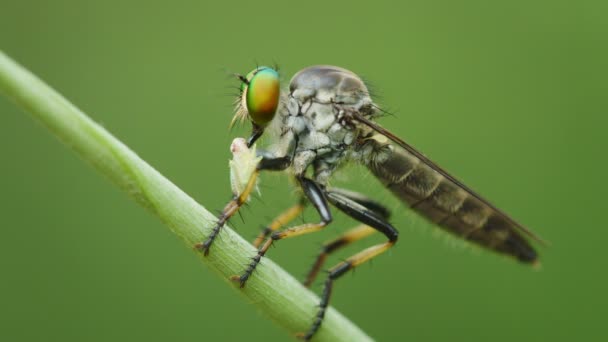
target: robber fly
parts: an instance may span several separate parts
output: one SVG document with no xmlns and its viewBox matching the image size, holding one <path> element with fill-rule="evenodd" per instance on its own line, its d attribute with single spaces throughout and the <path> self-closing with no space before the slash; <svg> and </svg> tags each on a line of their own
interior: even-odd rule
<svg viewBox="0 0 608 342">
<path fill-rule="evenodd" d="M 258 251 L 241 275 L 233 277 L 243 287 L 273 243 L 285 239 L 322 230 L 332 222 L 331 205 L 362 224 L 324 245 L 304 282 L 307 287 L 314 281 L 327 256 L 338 249 L 378 231 L 386 236 L 386 242 L 367 248 L 329 269 L 317 315 L 308 331 L 300 336 L 309 341 L 321 326 L 330 298 L 334 281 L 349 271 L 391 248 L 398 241 L 398 232 L 389 221 L 390 211 L 381 204 L 361 194 L 346 190 L 329 187 L 328 183 L 335 170 L 346 161 L 354 161 L 365 165 L 388 189 L 408 206 L 433 223 L 457 236 L 499 253 L 510 256 L 524 263 L 536 263 L 538 256 L 528 239 L 541 240 L 531 232 L 456 179 L 411 146 L 374 121 L 384 113 L 373 101 L 365 84 L 355 73 L 339 67 L 322 65 L 304 68 L 292 78 L 286 91 L 281 92 L 277 70 L 267 67 L 258 67 L 246 76 L 237 75 L 242 83 L 240 95 L 237 99 L 235 120 L 249 120 L 252 124 L 252 133 L 246 143 L 249 148 L 263 134 L 271 135 L 273 143 L 269 152 L 257 152 L 261 158 L 249 180 L 226 206 L 207 240 L 195 246 L 207 255 L 214 240 L 227 220 L 238 211 L 255 186 L 258 173 L 265 170 L 276 171 L 287 170 L 302 190 L 300 201 L 279 216 L 266 227 L 254 243 Z M 307 203 L 311 203 L 320 216 L 319 222 L 302 224 L 279 230 L 301 213 Z"/>
</svg>

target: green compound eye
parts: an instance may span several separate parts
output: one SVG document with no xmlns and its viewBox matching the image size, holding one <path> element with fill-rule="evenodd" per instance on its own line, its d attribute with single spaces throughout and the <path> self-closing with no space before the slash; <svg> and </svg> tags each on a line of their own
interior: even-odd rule
<svg viewBox="0 0 608 342">
<path fill-rule="evenodd" d="M 280 91 L 279 76 L 276 70 L 268 67 L 258 67 L 247 75 L 248 84 L 243 83 L 241 87 L 243 93 L 242 97 L 243 105 L 247 109 L 250 119 L 256 124 L 263 127 L 267 125 L 274 117 L 279 101 Z"/>
</svg>

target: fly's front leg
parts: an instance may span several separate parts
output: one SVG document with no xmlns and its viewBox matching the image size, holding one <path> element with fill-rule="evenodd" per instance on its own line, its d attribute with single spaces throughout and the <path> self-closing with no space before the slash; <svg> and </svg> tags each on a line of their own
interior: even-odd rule
<svg viewBox="0 0 608 342">
<path fill-rule="evenodd" d="M 195 248 L 203 252 L 206 257 L 209 253 L 209 249 L 219 234 L 221 229 L 232 216 L 237 213 L 241 206 L 245 203 L 255 186 L 259 172 L 257 169 L 254 173 L 252 173 L 245 189 L 241 194 L 235 195 L 231 201 L 226 205 L 222 211 L 218 220 L 212 230 L 208 238 L 204 242 L 196 244 Z"/>
<path fill-rule="evenodd" d="M 288 155 L 287 157 L 271 158 L 263 157 L 258 164 L 254 172 L 252 172 L 243 191 L 239 194 L 234 195 L 231 201 L 224 207 L 216 224 L 213 228 L 208 238 L 203 242 L 196 244 L 195 248 L 203 252 L 206 257 L 209 253 L 209 250 L 215 240 L 220 233 L 221 229 L 232 216 L 237 213 L 241 206 L 244 204 L 255 187 L 258 175 L 263 170 L 278 171 L 286 169 L 291 164 L 291 159 Z"/>
<path fill-rule="evenodd" d="M 257 249 L 265 239 L 273 232 L 292 221 L 294 219 L 304 210 L 305 203 L 305 199 L 301 197 L 299 203 L 290 208 L 273 220 L 269 226 L 265 227 L 258 237 L 254 240 L 253 244 Z M 263 158 L 260 163 L 258 168 L 263 170 L 274 171 L 279 171 L 284 170 L 290 166 L 293 157 L 287 157 L 273 158 Z"/>
<path fill-rule="evenodd" d="M 233 276 L 231 279 L 240 283 L 240 287 L 243 288 L 262 258 L 275 241 L 298 236 L 318 231 L 322 229 L 332 221 L 332 216 L 323 190 L 320 185 L 309 179 L 301 176 L 298 180 L 306 198 L 311 202 L 319 214 L 321 219 L 319 223 L 312 223 L 304 224 L 289 228 L 281 231 L 277 231 L 271 234 L 260 248 L 257 254 L 253 257 L 251 262 L 242 274 Z"/>
<path fill-rule="evenodd" d="M 298 336 L 307 341 L 311 339 L 321 326 L 329 303 L 333 288 L 333 282 L 344 274 L 365 262 L 383 253 L 395 244 L 398 238 L 398 233 L 396 229 L 386 221 L 386 219 L 380 216 L 373 210 L 339 193 L 327 191 L 327 198 L 332 204 L 345 213 L 355 219 L 381 232 L 388 238 L 387 242 L 370 247 L 352 256 L 329 270 L 328 276 L 325 282 L 318 311 L 314 321 L 308 332 Z"/>
</svg>

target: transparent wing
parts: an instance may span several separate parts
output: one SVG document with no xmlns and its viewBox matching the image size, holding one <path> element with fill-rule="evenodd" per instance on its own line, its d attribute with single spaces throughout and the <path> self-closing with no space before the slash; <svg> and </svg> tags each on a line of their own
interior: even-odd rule
<svg viewBox="0 0 608 342">
<path fill-rule="evenodd" d="M 522 234 L 542 243 L 542 239 L 490 203 L 421 153 L 386 129 L 358 113 L 352 113 L 355 119 L 394 142 L 396 146 L 392 145 L 387 158 L 369 165 L 371 170 L 394 194 L 407 203 L 415 210 L 441 227 L 463 238 L 498 252 L 511 255 L 525 262 L 534 262 L 537 258 L 537 254 Z"/>
</svg>

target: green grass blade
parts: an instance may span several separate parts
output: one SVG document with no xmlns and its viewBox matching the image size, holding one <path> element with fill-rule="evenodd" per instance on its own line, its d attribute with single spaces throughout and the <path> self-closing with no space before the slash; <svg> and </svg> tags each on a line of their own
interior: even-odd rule
<svg viewBox="0 0 608 342">
<path fill-rule="evenodd" d="M 208 211 L 158 172 L 117 139 L 42 81 L 0 51 L 0 92 L 12 100 L 21 108 L 40 122 L 81 157 L 126 192 L 140 204 L 154 214 L 185 242 L 187 248 L 191 248 L 196 243 L 204 240 L 209 233 L 216 218 Z M 208 258 L 195 251 L 204 263 L 250 302 L 291 334 L 307 330 L 314 317 L 319 300 L 317 296 L 302 286 L 299 282 L 266 257 L 243 291 L 228 280 L 229 275 L 238 274 L 256 251 L 251 245 L 227 226 L 222 233 L 222 239 L 217 239 Z M 364 332 L 334 309 L 329 309 L 321 329 L 315 337 L 315 341 L 367 341 L 372 340 Z M 201 310 L 207 310 L 205 303 L 201 303 Z M 201 322 L 202 327 L 212 322 Z"/>
</svg>

